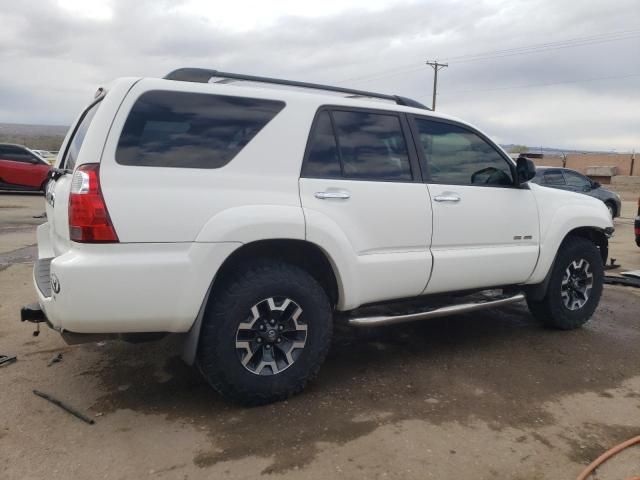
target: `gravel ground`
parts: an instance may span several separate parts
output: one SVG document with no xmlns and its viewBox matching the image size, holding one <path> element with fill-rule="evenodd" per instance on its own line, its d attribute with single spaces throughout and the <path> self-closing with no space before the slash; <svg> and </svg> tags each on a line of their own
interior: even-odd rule
<svg viewBox="0 0 640 480">
<path fill-rule="evenodd" d="M 247 409 L 225 404 L 196 373 L 177 358 L 175 337 L 137 346 L 114 341 L 67 347 L 57 334 L 45 328 L 38 337 L 32 336 L 33 326 L 19 323 L 19 307 L 34 300 L 31 276 L 36 219 L 43 209 L 41 196 L 0 194 L 0 354 L 18 355 L 18 362 L 0 368 L 0 475 L 1 479 L 256 478 L 375 478 L 572 479 L 605 449 L 640 433 L 640 289 L 606 286 L 600 307 L 587 327 L 567 333 L 540 328 L 522 305 L 408 325 L 398 325 L 362 333 L 340 328 L 320 377 L 304 393 L 288 401 L 264 407 Z M 633 242 L 631 220 L 633 202 L 626 202 L 610 254 L 626 269 L 640 269 L 640 251 Z M 598 471 L 599 480 L 626 478 L 640 473 L 640 448 L 631 448 Z M 36 388 L 66 401 L 95 419 L 95 425 L 87 425 L 31 393 Z M 60 352 L 63 361 L 46 366 Z"/>
</svg>

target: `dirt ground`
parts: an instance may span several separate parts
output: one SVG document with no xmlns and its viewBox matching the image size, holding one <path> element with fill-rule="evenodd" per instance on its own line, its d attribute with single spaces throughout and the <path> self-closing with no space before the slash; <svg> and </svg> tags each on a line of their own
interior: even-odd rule
<svg viewBox="0 0 640 480">
<path fill-rule="evenodd" d="M 34 228 L 42 219 L 31 218 L 44 210 L 41 196 L 0 194 L 0 354 L 18 355 L 17 363 L 0 367 L 0 477 L 4 479 L 128 479 L 132 478 L 185 479 L 216 478 L 247 479 L 259 477 L 285 479 L 367 478 L 438 479 L 572 479 L 604 450 L 640 433 L 640 289 L 607 286 L 595 316 L 585 328 L 569 332 L 548 331 L 535 323 L 523 305 L 380 329 L 366 334 L 340 329 L 321 375 L 303 394 L 280 404 L 248 409 L 225 404 L 196 373 L 177 358 L 174 339 L 139 345 L 112 342 L 67 346 L 56 333 L 45 328 L 38 337 L 32 336 L 33 326 L 19 323 L 19 307 L 34 300 L 31 271 L 35 239 Z M 625 202 L 623 218 L 616 220 L 617 231 L 610 252 L 625 269 L 640 269 L 640 249 L 634 246 L 632 228 L 633 202 Z M 608 480 L 640 475 L 640 448 L 631 448 L 604 466 L 594 478 Z M 66 401 L 95 419 L 95 425 L 88 425 L 31 393 L 36 388 Z M 47 366 L 51 358 L 61 352 L 63 361 Z"/>
</svg>

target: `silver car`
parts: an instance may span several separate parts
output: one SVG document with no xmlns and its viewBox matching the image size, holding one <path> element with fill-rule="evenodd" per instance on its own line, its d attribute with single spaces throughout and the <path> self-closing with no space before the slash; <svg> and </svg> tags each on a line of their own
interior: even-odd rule
<svg viewBox="0 0 640 480">
<path fill-rule="evenodd" d="M 536 167 L 536 176 L 530 181 L 540 185 L 582 193 L 602 200 L 608 208 L 612 218 L 619 216 L 621 209 L 621 199 L 617 194 L 606 189 L 598 182 L 594 181 L 582 174 L 570 169 L 557 167 Z"/>
</svg>

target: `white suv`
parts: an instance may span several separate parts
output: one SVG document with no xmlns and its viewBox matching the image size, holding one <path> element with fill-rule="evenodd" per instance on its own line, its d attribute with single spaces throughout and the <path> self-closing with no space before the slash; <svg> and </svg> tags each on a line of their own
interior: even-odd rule
<svg viewBox="0 0 640 480">
<path fill-rule="evenodd" d="M 39 302 L 23 308 L 22 320 L 45 321 L 71 341 L 99 334 L 184 333 L 184 359 L 197 365 L 211 385 L 230 400 L 254 405 L 282 399 L 299 391 L 317 373 L 329 348 L 334 318 L 357 327 L 416 320 L 525 300 L 534 316 L 546 324 L 564 329 L 579 327 L 591 317 L 599 301 L 612 219 L 602 202 L 586 196 L 527 183 L 536 172 L 531 161 L 521 158 L 515 164 L 503 150 L 475 128 L 402 97 L 311 84 L 198 69 L 180 69 L 163 78 L 123 78 L 100 90 L 66 137 L 47 190 L 47 222 L 38 228 L 39 258 L 33 272 Z"/>
</svg>

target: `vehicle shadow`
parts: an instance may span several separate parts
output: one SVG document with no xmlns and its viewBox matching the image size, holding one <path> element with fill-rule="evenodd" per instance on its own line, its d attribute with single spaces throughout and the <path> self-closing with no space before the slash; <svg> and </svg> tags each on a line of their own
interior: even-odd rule
<svg viewBox="0 0 640 480">
<path fill-rule="evenodd" d="M 589 391 L 600 391 L 617 386 L 626 379 L 639 373 L 635 346 L 640 338 L 638 327 L 625 329 L 634 319 L 633 305 L 621 290 L 607 289 L 606 297 L 591 323 L 579 330 L 562 332 L 541 328 L 521 305 L 364 331 L 338 327 L 331 351 L 319 376 L 303 393 L 284 402 L 257 408 L 244 408 L 228 404 L 210 389 L 199 374 L 175 356 L 171 339 L 152 344 L 134 346 L 115 342 L 104 346 L 99 361 L 83 373 L 97 379 L 103 393 L 92 407 L 93 411 L 107 413 L 122 409 L 165 415 L 168 419 L 196 421 L 208 430 L 212 445 L 211 450 L 199 452 L 193 459 L 196 464 L 203 467 L 253 454 L 273 458 L 273 463 L 264 473 L 284 471 L 309 463 L 318 452 L 317 442 L 344 443 L 369 433 L 382 425 L 409 419 L 422 419 L 431 423 L 484 421 L 497 430 L 507 427 L 527 428 L 555 421 L 542 408 L 542 403 L 567 394 Z M 118 387 L 125 383 L 131 386 L 124 391 Z M 291 450 L 291 441 L 298 447 Z"/>
</svg>

